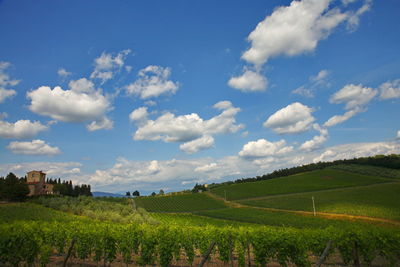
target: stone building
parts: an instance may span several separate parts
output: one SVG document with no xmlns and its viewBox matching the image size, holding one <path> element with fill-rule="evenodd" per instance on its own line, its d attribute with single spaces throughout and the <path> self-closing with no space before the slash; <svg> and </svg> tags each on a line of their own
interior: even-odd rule
<svg viewBox="0 0 400 267">
<path fill-rule="evenodd" d="M 27 183 L 29 188 L 29 192 L 28 196 L 38 195 L 49 194 L 53 194 L 53 185 L 51 184 L 47 184 L 46 181 L 46 173 L 45 173 L 41 171 L 36 171 L 34 170 L 27 173 Z"/>
</svg>

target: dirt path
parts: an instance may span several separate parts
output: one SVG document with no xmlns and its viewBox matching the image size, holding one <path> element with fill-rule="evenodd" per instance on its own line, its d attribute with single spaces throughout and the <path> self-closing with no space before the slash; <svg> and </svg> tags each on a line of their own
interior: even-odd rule
<svg viewBox="0 0 400 267">
<path fill-rule="evenodd" d="M 356 215 L 340 214 L 334 213 L 320 212 L 316 212 L 316 216 L 331 219 L 357 220 L 361 220 L 373 222 L 384 223 L 393 225 L 400 226 L 400 222 L 398 221 L 380 218 Z M 226 200 L 223 198 L 213 194 L 209 192 L 204 192 L 209 196 L 213 198 L 224 202 L 228 206 L 234 208 L 249 208 L 258 210 L 262 210 L 276 212 L 285 212 L 290 213 L 307 216 L 314 216 L 313 212 L 306 211 L 292 210 L 279 209 L 273 208 L 257 207 L 246 205 L 239 203 L 231 201 Z M 293 195 L 292 193 L 287 195 Z"/>
</svg>

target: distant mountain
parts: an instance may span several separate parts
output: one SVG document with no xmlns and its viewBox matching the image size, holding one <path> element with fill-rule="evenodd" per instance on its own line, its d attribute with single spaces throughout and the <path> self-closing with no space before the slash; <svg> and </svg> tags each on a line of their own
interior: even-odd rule
<svg viewBox="0 0 400 267">
<path fill-rule="evenodd" d="M 92 192 L 93 196 L 96 197 L 124 197 L 124 195 L 112 193 L 104 192 Z"/>
</svg>

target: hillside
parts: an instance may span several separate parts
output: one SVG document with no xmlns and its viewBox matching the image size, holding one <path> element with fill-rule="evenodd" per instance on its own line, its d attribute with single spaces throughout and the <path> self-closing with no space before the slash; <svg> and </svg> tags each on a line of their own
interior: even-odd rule
<svg viewBox="0 0 400 267">
<path fill-rule="evenodd" d="M 284 177 L 261 181 L 225 185 L 210 189 L 211 193 L 227 199 L 228 200 L 236 200 L 274 195 L 294 193 L 305 192 L 328 189 L 347 187 L 366 185 L 387 182 L 392 180 L 386 178 L 375 176 L 370 176 L 333 169 L 325 169 L 321 170 L 317 170 Z"/>
</svg>

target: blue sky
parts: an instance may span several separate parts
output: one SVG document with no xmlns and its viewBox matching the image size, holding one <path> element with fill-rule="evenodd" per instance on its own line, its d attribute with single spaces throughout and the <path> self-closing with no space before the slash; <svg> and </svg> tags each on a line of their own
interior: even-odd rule
<svg viewBox="0 0 400 267">
<path fill-rule="evenodd" d="M 94 191 L 124 192 L 138 190 L 145 194 L 160 190 L 174 191 L 192 187 L 196 182 L 209 183 L 264 174 L 276 169 L 314 162 L 381 154 L 400 153 L 400 52 L 399 6 L 396 0 L 378 1 L 366 0 L 232 1 L 17 1 L 0 0 L 0 164 L 1 176 L 11 171 L 21 176 L 33 169 L 43 170 L 51 177 L 58 177 L 92 185 Z"/>
</svg>

